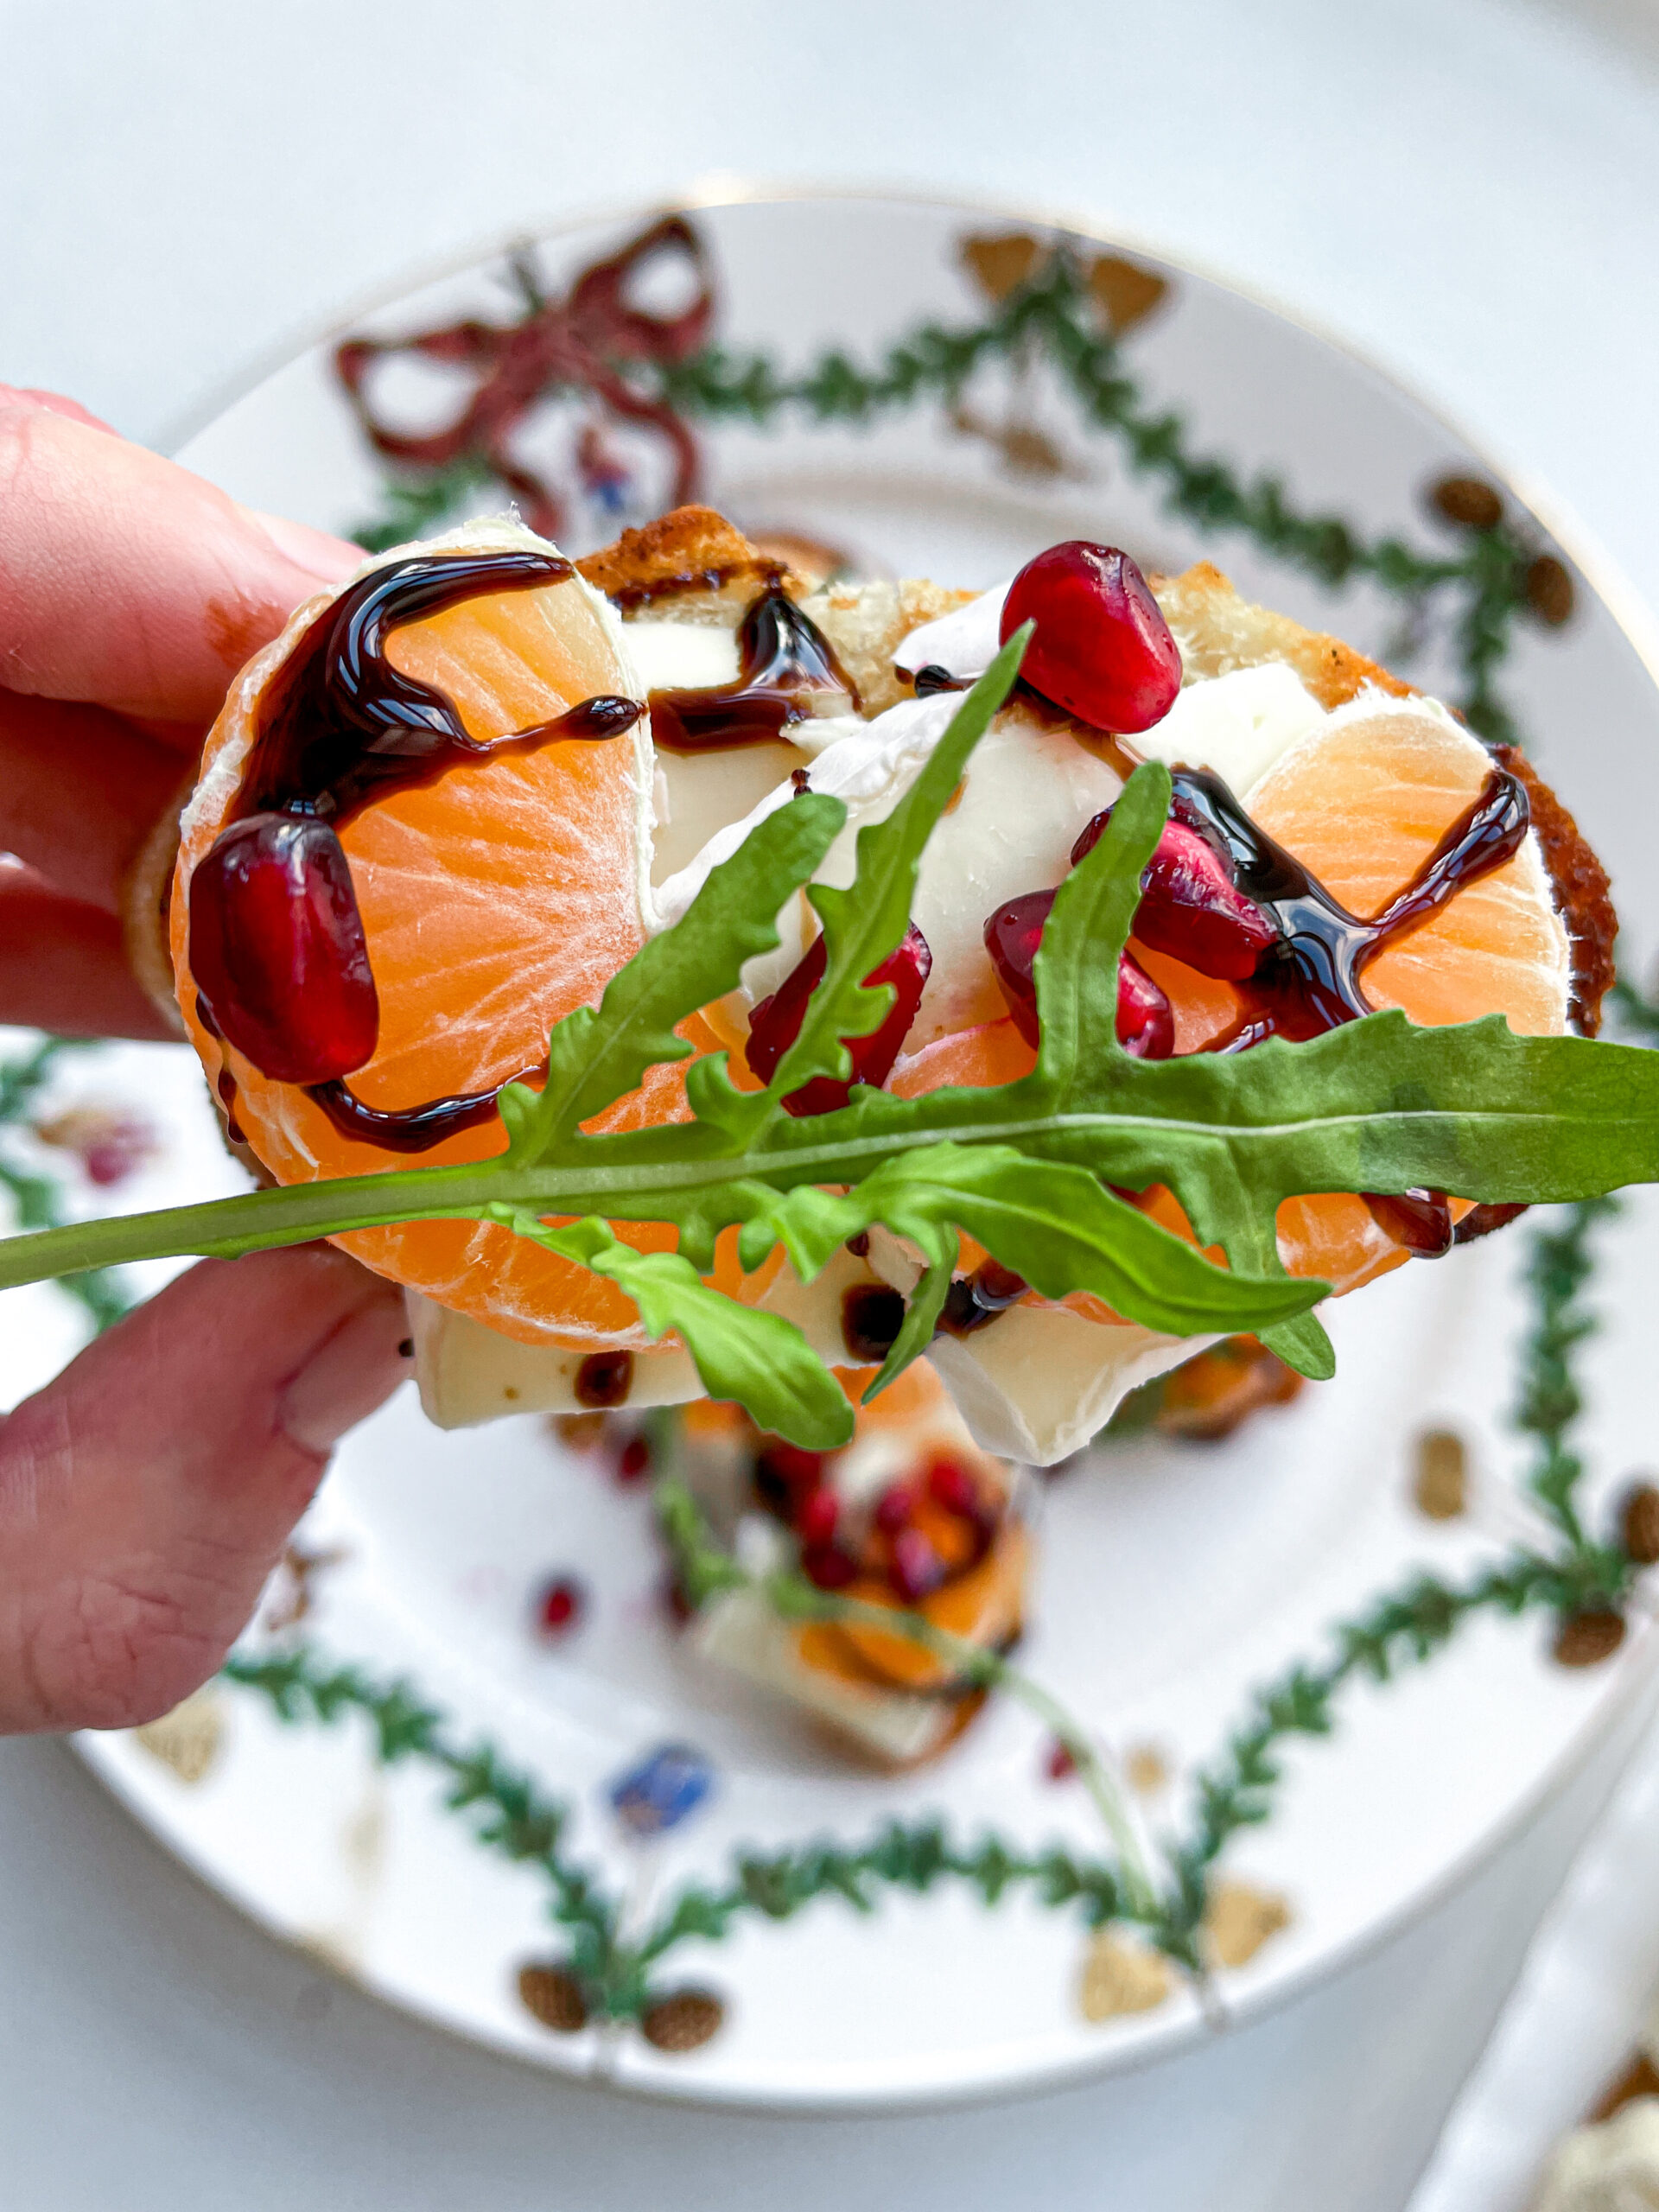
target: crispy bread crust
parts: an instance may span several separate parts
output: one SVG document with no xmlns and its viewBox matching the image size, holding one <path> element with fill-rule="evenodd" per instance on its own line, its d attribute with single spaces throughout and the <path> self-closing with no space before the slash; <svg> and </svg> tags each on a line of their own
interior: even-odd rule
<svg viewBox="0 0 1659 2212">
<path fill-rule="evenodd" d="M 1147 580 L 1180 648 L 1185 669 L 1202 677 L 1213 677 L 1242 668 L 1277 661 L 1291 666 L 1327 712 L 1347 703 L 1369 683 L 1396 696 L 1411 696 L 1414 689 L 1332 635 L 1311 632 L 1290 618 L 1244 601 L 1226 576 L 1208 562 L 1199 562 L 1177 577 L 1152 575 Z"/>
<path fill-rule="evenodd" d="M 636 529 L 626 530 L 614 543 L 576 562 L 583 578 L 626 612 L 648 603 L 656 604 L 694 594 L 699 612 L 715 613 L 710 601 L 732 599 L 739 607 L 747 605 L 758 582 L 781 575 L 787 587 L 796 582 L 713 509 L 685 505 Z"/>
<path fill-rule="evenodd" d="M 1529 797 L 1532 823 L 1569 938 L 1572 961 L 1569 1020 L 1580 1034 L 1593 1038 L 1600 1028 L 1602 1000 L 1616 978 L 1612 949 L 1619 925 L 1610 896 L 1610 879 L 1569 813 L 1516 747 L 1494 747 L 1494 758 L 1523 783 Z"/>
</svg>

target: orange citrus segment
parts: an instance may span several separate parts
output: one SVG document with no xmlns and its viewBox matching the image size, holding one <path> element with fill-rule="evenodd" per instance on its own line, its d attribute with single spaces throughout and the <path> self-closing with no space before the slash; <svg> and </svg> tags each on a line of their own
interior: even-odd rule
<svg viewBox="0 0 1659 2212">
<path fill-rule="evenodd" d="M 430 784 L 391 789 L 346 823 L 340 839 L 350 861 L 382 1008 L 378 1049 L 351 1087 L 368 1105 L 387 1109 L 488 1088 L 535 1066 L 551 1025 L 577 1005 L 593 1002 L 643 940 L 637 893 L 643 750 L 626 734 L 607 741 L 565 741 L 449 769 Z M 455 702 L 470 737 L 487 741 L 552 719 L 584 698 L 626 689 L 604 620 L 584 587 L 573 582 L 469 601 L 394 633 L 389 655 L 404 671 L 437 685 Z M 570 1346 L 644 1340 L 631 1302 L 613 1285 L 489 1224 L 422 1223 L 358 1233 L 339 1240 L 369 1266 L 524 1341 L 554 1340 Z M 283 1183 L 493 1155 L 505 1145 L 499 1121 L 461 1133 L 420 1155 L 393 1154 L 342 1136 L 301 1089 L 269 1081 L 232 1052 L 236 1119 L 261 1160 Z M 235 785 L 213 768 L 238 763 L 252 734 L 261 677 L 276 661 L 264 656 L 234 690 L 207 743 L 197 801 L 187 817 L 172 908 L 173 949 L 181 1007 L 210 1070 L 222 1053 L 199 1025 L 187 962 L 188 877 L 228 817 Z M 653 1069 L 642 1089 L 598 1118 L 610 1129 L 684 1118 L 683 1065 Z M 625 1225 L 620 1232 L 640 1249 L 672 1245 L 671 1230 Z M 695 1016 L 679 1032 L 700 1052 L 714 1048 L 714 1034 Z M 289 644 L 323 602 L 316 601 L 289 626 Z"/>
<path fill-rule="evenodd" d="M 1343 720 L 1292 749 L 1250 791 L 1246 806 L 1258 823 L 1304 863 L 1351 912 L 1373 917 L 1405 886 L 1445 833 L 1481 792 L 1493 766 L 1484 748 L 1465 732 L 1425 707 Z M 1434 1027 L 1502 1012 L 1517 1034 L 1565 1034 L 1569 988 L 1569 947 L 1536 840 L 1532 836 L 1505 866 L 1461 890 L 1437 915 L 1380 955 L 1362 971 L 1364 995 L 1378 1008 L 1399 1007 L 1415 1022 Z"/>
</svg>

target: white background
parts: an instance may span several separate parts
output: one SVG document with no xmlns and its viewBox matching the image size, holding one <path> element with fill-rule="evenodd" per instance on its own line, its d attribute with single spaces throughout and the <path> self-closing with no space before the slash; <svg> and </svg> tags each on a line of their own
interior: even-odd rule
<svg viewBox="0 0 1659 2212">
<path fill-rule="evenodd" d="M 1103 219 L 1260 288 L 1368 348 L 1578 511 L 1651 602 L 1658 601 L 1659 17 L 1639 0 L 1588 0 L 1578 11 L 1472 0 L 1188 0 L 1185 5 L 842 0 L 836 7 L 645 0 L 588 9 L 531 0 L 0 0 L 0 378 L 69 391 L 130 435 L 160 442 L 221 383 L 408 269 L 535 218 L 663 195 L 709 173 L 953 191 Z M 1606 1775 L 1601 1773 L 1434 1920 L 1340 1983 L 1221 2049 L 1090 2093 L 936 2119 L 810 2124 L 740 2120 L 610 2102 L 464 2050 L 381 2011 L 245 1928 L 130 1827 L 57 1746 L 0 1746 L 0 2203 L 7 2211 L 245 2212 L 697 2207 L 1120 2208 L 1126 2212 L 1395 2212 Z"/>
</svg>

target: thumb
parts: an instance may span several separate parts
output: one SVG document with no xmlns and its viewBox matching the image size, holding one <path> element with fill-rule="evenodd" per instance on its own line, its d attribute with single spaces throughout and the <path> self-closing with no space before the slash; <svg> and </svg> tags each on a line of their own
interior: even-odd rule
<svg viewBox="0 0 1659 2212">
<path fill-rule="evenodd" d="M 409 1368 L 399 1350 L 406 1325 L 400 1294 L 338 1251 L 321 1246 L 199 1265 L 86 1349 L 58 1379 L 0 1422 L 0 1732 L 131 1726 L 168 1710 L 213 1671 L 243 1625 L 340 1437 L 385 1399 Z"/>
<path fill-rule="evenodd" d="M 0 388 L 0 495 L 7 521 L 0 540 L 0 683 L 16 692 L 97 703 L 154 721 L 202 726 L 218 712 L 231 677 L 252 652 L 277 633 L 295 607 L 359 563 L 361 550 L 298 525 L 262 519 L 202 479 L 114 435 L 67 403 Z"/>
</svg>

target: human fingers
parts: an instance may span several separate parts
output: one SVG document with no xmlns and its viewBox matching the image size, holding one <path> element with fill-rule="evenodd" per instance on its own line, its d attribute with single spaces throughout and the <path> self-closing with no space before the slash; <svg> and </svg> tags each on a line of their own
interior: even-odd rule
<svg viewBox="0 0 1659 2212">
<path fill-rule="evenodd" d="M 176 752 L 105 709 L 0 691 L 0 849 L 16 855 L 62 893 L 113 912 L 119 910 L 121 880 L 140 844 L 178 788 L 181 766 Z"/>
<path fill-rule="evenodd" d="M 205 480 L 104 430 L 29 400 L 0 403 L 0 497 L 7 523 L 0 544 L 0 682 L 16 692 L 95 702 L 156 720 L 201 726 L 217 712 L 230 678 L 252 652 L 276 634 L 295 607 L 360 561 L 359 550 L 296 528 L 276 535 L 256 516 Z"/>
<path fill-rule="evenodd" d="M 135 1726 L 168 1709 L 212 1673 L 242 1627 L 340 1437 L 384 1401 L 409 1367 L 399 1349 L 405 1325 L 399 1294 L 338 1252 L 322 1246 L 197 1266 L 87 1348 L 57 1380 L 0 1423 L 0 1732 Z"/>
<path fill-rule="evenodd" d="M 44 1029 L 63 1035 L 165 1039 L 175 1036 L 131 974 L 119 920 L 104 907 L 63 896 L 26 868 L 0 866 L 0 1023 Z"/>
</svg>

